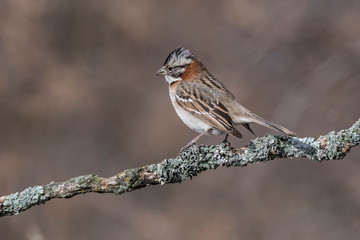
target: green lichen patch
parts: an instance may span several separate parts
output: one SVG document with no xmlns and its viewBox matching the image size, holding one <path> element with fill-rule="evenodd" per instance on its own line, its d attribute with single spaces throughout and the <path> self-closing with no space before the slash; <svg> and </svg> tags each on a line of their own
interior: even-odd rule
<svg viewBox="0 0 360 240">
<path fill-rule="evenodd" d="M 35 205 L 39 204 L 44 203 L 45 199 L 43 195 L 44 191 L 42 186 L 36 186 L 34 187 L 30 187 L 19 193 L 19 192 L 12 194 L 8 195 L 5 200 L 0 209 L 1 216 L 2 215 L 16 215 L 25 210 Z"/>
</svg>

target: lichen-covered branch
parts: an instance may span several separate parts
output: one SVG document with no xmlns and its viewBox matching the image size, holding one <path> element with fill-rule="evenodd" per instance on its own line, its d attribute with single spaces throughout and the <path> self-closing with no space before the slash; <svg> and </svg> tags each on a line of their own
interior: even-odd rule
<svg viewBox="0 0 360 240">
<path fill-rule="evenodd" d="M 337 132 L 331 132 L 323 136 L 315 138 L 310 137 L 302 138 L 279 135 L 272 136 L 270 135 L 252 140 L 247 146 L 240 149 L 234 149 L 228 144 L 223 143 L 215 146 L 192 146 L 181 153 L 177 157 L 163 160 L 161 163 L 153 164 L 138 168 L 129 169 L 108 178 L 104 178 L 94 175 L 79 176 L 63 182 L 52 182 L 46 185 L 31 187 L 19 192 L 5 196 L 0 197 L 0 217 L 4 216 L 15 215 L 32 207 L 33 206 L 43 204 L 53 198 L 69 198 L 79 194 L 89 193 L 88 192 L 121 194 L 152 185 L 172 183 L 179 183 L 183 181 L 188 180 L 200 173 L 207 170 L 219 167 L 232 167 L 237 166 L 242 167 L 253 163 L 264 162 L 278 158 L 284 158 L 305 157 L 318 162 L 325 160 L 338 160 L 344 158 L 346 154 L 353 147 L 360 144 L 360 118 L 353 126 L 348 129 Z"/>
</svg>

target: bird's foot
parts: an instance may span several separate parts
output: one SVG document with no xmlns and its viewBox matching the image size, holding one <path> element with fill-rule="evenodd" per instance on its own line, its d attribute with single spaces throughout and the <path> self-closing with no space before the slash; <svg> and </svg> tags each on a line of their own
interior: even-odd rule
<svg viewBox="0 0 360 240">
<path fill-rule="evenodd" d="M 191 142 L 189 143 L 183 147 L 181 148 L 180 153 L 184 152 L 186 150 L 191 147 L 193 147 L 197 149 L 198 151 L 198 146 L 194 143 L 196 142 Z"/>
<path fill-rule="evenodd" d="M 227 145 L 231 145 L 231 143 L 226 139 L 225 139 L 221 142 Z"/>
</svg>

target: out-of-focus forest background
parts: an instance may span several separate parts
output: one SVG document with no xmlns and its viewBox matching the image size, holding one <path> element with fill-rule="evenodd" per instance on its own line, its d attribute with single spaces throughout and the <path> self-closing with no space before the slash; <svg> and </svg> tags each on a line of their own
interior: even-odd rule
<svg viewBox="0 0 360 240">
<path fill-rule="evenodd" d="M 158 162 L 177 155 L 180 148 L 196 135 L 177 118 L 168 96 L 168 86 L 164 79 L 154 75 L 172 49 L 179 45 L 189 48 L 200 58 L 214 76 L 224 82 L 242 104 L 261 116 L 289 128 L 303 136 L 315 136 L 348 127 L 360 117 L 360 2 L 351 0 L 255 1 L 250 0 L 210 1 L 130 1 L 60 0 L 51 1 L 0 0 L 0 195 L 10 194 L 30 186 L 47 184 L 51 181 L 62 181 L 72 177 L 91 173 L 109 177 L 125 169 Z M 360 234 L 360 150 L 355 148 L 344 161 L 332 161 L 319 164 L 305 159 L 281 160 L 240 168 L 224 168 L 206 172 L 190 181 L 180 184 L 151 187 L 119 196 L 111 195 L 88 194 L 65 200 L 54 200 L 15 216 L 0 219 L 0 240 L 83 239 L 308 239 L 356 239 Z M 244 140 L 229 139 L 235 147 L 245 145 L 253 136 L 240 126 Z M 204 137 L 199 143 L 218 144 L 222 137 Z M 253 126 L 257 136 L 275 133 L 262 127 Z"/>
</svg>

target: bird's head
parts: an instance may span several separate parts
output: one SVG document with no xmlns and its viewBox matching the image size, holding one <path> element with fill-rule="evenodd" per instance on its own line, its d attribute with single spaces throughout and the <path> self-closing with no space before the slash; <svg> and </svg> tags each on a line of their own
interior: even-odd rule
<svg viewBox="0 0 360 240">
<path fill-rule="evenodd" d="M 190 68 L 189 66 L 199 62 L 196 58 L 194 54 L 189 51 L 189 50 L 179 46 L 179 47 L 176 48 L 170 53 L 162 67 L 154 74 L 159 75 L 163 75 L 168 83 L 171 84 L 175 82 L 180 81 L 184 79 L 184 73 L 187 72 L 189 73 Z"/>
</svg>

